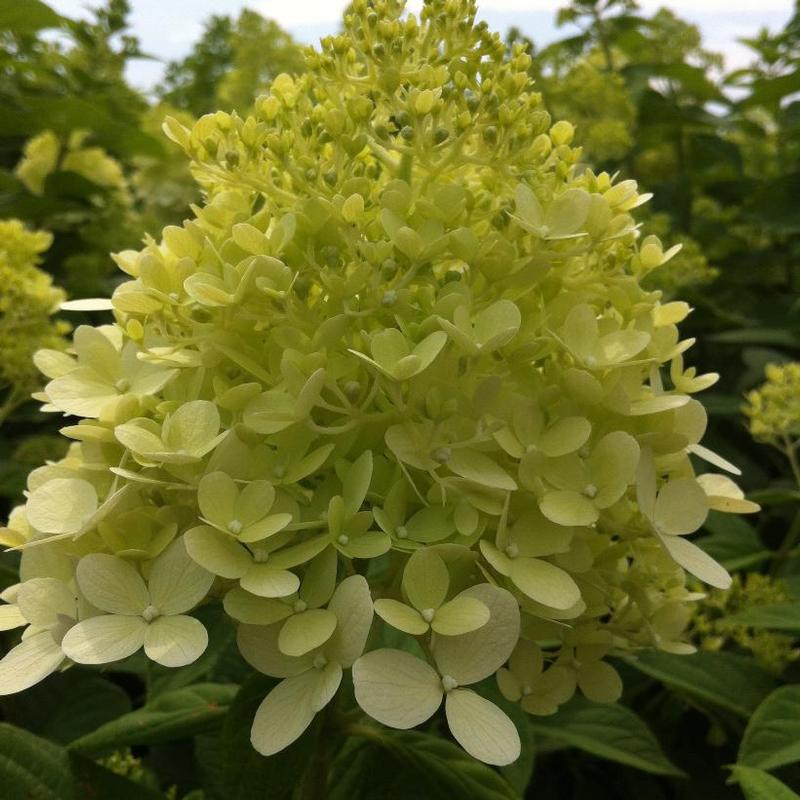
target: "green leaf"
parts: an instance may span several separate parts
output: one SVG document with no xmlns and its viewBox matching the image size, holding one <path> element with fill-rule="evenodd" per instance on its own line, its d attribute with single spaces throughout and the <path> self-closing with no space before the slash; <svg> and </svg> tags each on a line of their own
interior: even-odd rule
<svg viewBox="0 0 800 800">
<path fill-rule="evenodd" d="M 569 746 L 576 747 L 599 757 L 621 763 L 654 774 L 683 777 L 683 772 L 668 760 L 655 736 L 646 723 L 631 710 L 619 704 L 595 704 L 578 697 L 560 709 L 557 715 L 550 717 L 530 717 L 530 725 L 535 734 L 539 734 Z"/>
<path fill-rule="evenodd" d="M 769 770 L 777 768 L 800 760 L 800 685 L 791 685 L 779 688 L 769 695 L 754 712 L 746 728 L 739 747 L 738 762 L 746 766 Z"/>
<path fill-rule="evenodd" d="M 675 655 L 659 652 L 644 653 L 626 661 L 633 667 L 675 689 L 685 693 L 702 702 L 723 708 L 748 719 L 761 702 L 776 686 L 775 679 L 751 660 L 728 652 L 701 652 L 690 655 Z"/>
<path fill-rule="evenodd" d="M 313 724 L 303 736 L 283 751 L 270 757 L 263 757 L 255 751 L 250 741 L 250 733 L 254 715 L 266 695 L 277 684 L 275 679 L 257 673 L 250 676 L 238 691 L 223 724 L 221 741 L 223 765 L 221 795 L 226 800 L 260 800 L 265 797 L 265 787 L 269 787 L 269 800 L 288 800 L 292 795 L 293 790 L 312 755 L 316 731 Z"/>
<path fill-rule="evenodd" d="M 65 744 L 90 733 L 102 725 L 130 711 L 131 704 L 126 692 L 116 685 L 94 673 L 74 667 L 66 672 L 53 675 L 46 681 L 17 696 L 12 707 L 14 715 L 8 719 L 52 741 Z"/>
<path fill-rule="evenodd" d="M 26 0 L 22 3 L 17 0 L 0 0 L 0 30 L 12 31 L 17 34 L 32 33 L 45 28 L 60 27 L 64 21 L 62 17 L 40 0 Z"/>
<path fill-rule="evenodd" d="M 426 787 L 429 793 L 426 797 L 432 800 L 518 800 L 518 796 L 505 779 L 492 769 L 472 758 L 454 744 L 440 737 L 416 731 L 375 730 L 370 738 L 394 757 L 403 769 L 424 776 Z"/>
<path fill-rule="evenodd" d="M 0 784 L 2 784 L 4 800 L 78 800 L 71 773 L 67 751 L 26 731 L 5 723 L 0 723 Z"/>
<path fill-rule="evenodd" d="M 190 736 L 210 729 L 220 724 L 236 692 L 236 686 L 208 683 L 166 692 L 145 706 L 100 727 L 95 731 L 73 742 L 71 748 L 79 752 L 89 754 L 125 746 L 162 743 Z"/>
<path fill-rule="evenodd" d="M 764 628 L 800 634 L 800 603 L 785 603 L 751 607 L 742 612 L 727 617 L 721 622 L 757 628 Z"/>
<path fill-rule="evenodd" d="M 747 800 L 800 800 L 800 796 L 775 777 L 759 769 L 738 765 L 733 767 L 733 773 L 739 784 Z"/>
</svg>

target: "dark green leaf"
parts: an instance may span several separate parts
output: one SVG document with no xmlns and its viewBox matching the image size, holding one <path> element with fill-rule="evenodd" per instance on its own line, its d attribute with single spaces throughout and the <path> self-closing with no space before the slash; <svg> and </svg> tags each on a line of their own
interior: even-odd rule
<svg viewBox="0 0 800 800">
<path fill-rule="evenodd" d="M 283 751 L 273 756 L 264 757 L 255 750 L 250 741 L 250 733 L 254 714 L 266 695 L 276 684 L 276 680 L 257 673 L 251 676 L 241 687 L 224 722 L 221 741 L 223 757 L 222 796 L 228 800 L 259 800 L 264 797 L 263 786 L 270 786 L 270 800 L 289 800 L 306 767 L 314 756 L 314 748 L 317 737 L 317 725 L 312 725 L 301 738 Z"/>
<path fill-rule="evenodd" d="M 730 653 L 701 651 L 691 655 L 675 655 L 659 652 L 644 653 L 626 660 L 630 665 L 665 684 L 702 702 L 723 708 L 748 719 L 761 702 L 776 686 L 776 680 L 749 658 Z"/>
<path fill-rule="evenodd" d="M 779 688 L 769 695 L 755 711 L 748 724 L 740 744 L 738 762 L 741 764 L 766 770 L 774 769 L 800 760 L 800 686 L 792 685 Z"/>
<path fill-rule="evenodd" d="M 733 767 L 733 773 L 741 788 L 747 800 L 800 800 L 798 795 L 777 778 L 759 769 L 738 765 Z"/>
<path fill-rule="evenodd" d="M 724 622 L 756 628 L 764 628 L 783 631 L 791 633 L 800 634 L 800 603 L 787 603 L 752 607 L 736 614 L 725 618 Z"/>
<path fill-rule="evenodd" d="M 518 796 L 507 781 L 491 768 L 474 759 L 453 743 L 440 737 L 417 731 L 400 731 L 369 727 L 370 739 L 386 750 L 398 763 L 402 769 L 424 777 L 430 800 L 517 800 Z"/>
<path fill-rule="evenodd" d="M 631 710 L 620 704 L 595 704 L 577 697 L 551 717 L 531 717 L 530 726 L 536 734 L 547 737 L 567 746 L 575 747 L 602 758 L 618 762 L 648 772 L 662 775 L 683 776 L 683 772 L 669 761 L 655 736 L 643 720 Z"/>
<path fill-rule="evenodd" d="M 71 748 L 81 753 L 93 753 L 125 746 L 160 743 L 179 739 L 209 730 L 220 724 L 235 695 L 237 687 L 219 684 L 199 684 L 194 686 L 167 692 L 143 707 L 102 726 L 95 731 L 73 742 Z"/>
<path fill-rule="evenodd" d="M 75 668 L 52 676 L 28 691 L 9 699 L 8 704 L 11 721 L 53 741 L 64 744 L 91 733 L 104 724 L 131 711 L 131 704 L 126 692 L 116 685 L 94 673 Z"/>
<path fill-rule="evenodd" d="M 0 723 L 0 783 L 3 800 L 80 800 L 80 796 L 76 795 L 67 751 L 62 748 L 21 729 L 5 723 Z"/>
</svg>

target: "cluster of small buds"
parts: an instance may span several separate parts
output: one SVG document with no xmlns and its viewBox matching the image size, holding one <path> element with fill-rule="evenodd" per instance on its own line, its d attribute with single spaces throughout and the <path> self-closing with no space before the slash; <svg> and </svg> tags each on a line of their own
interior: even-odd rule
<svg viewBox="0 0 800 800">
<path fill-rule="evenodd" d="M 181 666 L 203 653 L 208 635 L 190 610 L 213 595 L 238 624 L 238 646 L 250 665 L 282 681 L 265 697 L 252 727 L 253 746 L 268 755 L 292 743 L 331 700 L 350 669 L 356 701 L 366 714 L 392 727 L 409 728 L 427 721 L 442 705 L 452 735 L 470 754 L 490 764 L 510 764 L 521 751 L 511 720 L 475 686 L 494 674 L 504 694 L 531 713 L 551 714 L 577 690 L 603 703 L 618 699 L 622 681 L 605 658 L 645 648 L 691 652 L 682 638 L 696 594 L 686 587 L 686 572 L 718 587 L 729 586 L 730 576 L 689 539 L 710 511 L 755 511 L 726 473 L 737 469 L 700 444 L 708 420 L 694 394 L 717 379 L 683 366 L 690 342 L 676 328 L 691 309 L 642 287 L 640 278 L 675 254 L 652 236 L 641 240 L 632 211 L 647 200 L 632 181 L 579 169 L 572 124 L 551 121 L 529 79 L 529 57 L 477 23 L 472 0 L 427 0 L 418 19 L 397 0 L 353 0 L 342 32 L 308 55 L 309 72 L 297 78 L 280 75 L 247 119 L 218 111 L 188 128 L 170 120 L 164 129 L 187 153 L 207 199 L 194 218 L 115 258 L 129 278 L 112 296 L 113 325 L 77 328 L 71 353 L 41 352 L 36 361 L 50 381 L 39 396 L 47 411 L 80 417 L 62 430 L 74 442 L 66 458 L 31 473 L 26 504 L 14 513 L 3 541 L 23 549 L 21 583 L 4 593 L 6 625 L 30 626 L 23 641 L 0 662 L 0 692 L 20 691 L 66 663 L 109 663 L 140 650 L 162 665 Z M 702 463 L 721 470 L 696 474 Z"/>
</svg>

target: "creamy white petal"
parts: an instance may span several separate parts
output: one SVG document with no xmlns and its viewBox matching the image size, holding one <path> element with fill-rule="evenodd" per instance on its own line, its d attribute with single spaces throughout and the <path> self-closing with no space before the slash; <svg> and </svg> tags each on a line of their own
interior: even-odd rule
<svg viewBox="0 0 800 800">
<path fill-rule="evenodd" d="M 184 615 L 158 617 L 148 625 L 144 640 L 144 649 L 147 657 L 167 667 L 180 667 L 194 662 L 205 650 L 208 644 L 208 635 L 206 629 L 198 619 Z"/>
<path fill-rule="evenodd" d="M 464 749 L 475 758 L 485 763 L 500 766 L 508 765 L 519 757 L 521 750 L 521 744 L 516 727 L 506 714 L 496 705 L 468 689 L 454 689 L 448 693 L 445 702 L 445 709 L 449 727 L 454 737 Z"/>
<path fill-rule="evenodd" d="M 140 616 L 102 615 L 85 620 L 70 628 L 62 641 L 62 648 L 65 654 L 75 662 L 83 664 L 103 664 L 121 660 L 135 653 L 144 643 L 147 624 Z"/>
<path fill-rule="evenodd" d="M 439 675 L 430 665 L 407 652 L 388 648 L 372 651 L 362 656 L 354 663 L 352 671 L 356 701 L 364 711 L 379 722 L 398 729 L 409 729 L 424 722 L 434 714 L 441 703 L 444 692 Z"/>
<path fill-rule="evenodd" d="M 65 659 L 62 649 L 55 641 L 49 631 L 42 631 L 26 638 L 22 642 L 7 653 L 0 661 L 0 696 L 22 691 L 34 685 L 55 671 Z"/>
</svg>

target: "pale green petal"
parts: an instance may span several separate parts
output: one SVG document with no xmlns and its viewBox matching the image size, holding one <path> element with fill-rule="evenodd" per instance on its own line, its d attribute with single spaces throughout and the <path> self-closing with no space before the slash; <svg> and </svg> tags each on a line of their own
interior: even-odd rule
<svg viewBox="0 0 800 800">
<path fill-rule="evenodd" d="M 660 532 L 671 535 L 682 535 L 691 533 L 699 529 L 705 521 L 709 508 L 708 497 L 696 480 L 685 478 L 679 478 L 668 481 L 659 491 L 654 508 L 654 522 Z"/>
<path fill-rule="evenodd" d="M 283 569 L 277 569 L 266 563 L 252 563 L 240 580 L 242 588 L 258 596 L 269 598 L 278 598 L 287 596 L 297 592 L 300 585 L 299 578 L 293 573 Z"/>
<path fill-rule="evenodd" d="M 551 521 L 563 526 L 584 526 L 593 524 L 599 519 L 599 514 L 593 502 L 587 497 L 577 491 L 563 490 L 549 492 L 544 495 L 540 502 L 540 511 Z"/>
<path fill-rule="evenodd" d="M 634 482 L 637 467 L 640 457 L 640 449 L 637 441 L 628 433 L 621 431 L 615 431 L 604 436 L 592 451 L 588 463 L 589 474 L 598 491 L 594 501 L 598 508 L 606 508 L 618 501 L 630 484 Z"/>
<path fill-rule="evenodd" d="M 332 700 L 339 688 L 343 675 L 343 670 L 340 664 L 336 662 L 329 662 L 321 669 L 315 669 L 318 675 L 317 683 L 312 698 L 312 708 L 315 712 L 319 712 L 323 708 Z"/>
<path fill-rule="evenodd" d="M 513 491 L 517 489 L 517 484 L 509 474 L 487 455 L 478 451 L 463 448 L 453 449 L 446 466 L 457 475 L 486 487 L 508 491 Z"/>
<path fill-rule="evenodd" d="M 454 533 L 454 521 L 452 517 L 452 510 L 442 506 L 427 506 L 416 513 L 405 523 L 407 538 L 413 541 L 424 543 L 433 543 L 447 538 Z"/>
<path fill-rule="evenodd" d="M 440 678 L 430 665 L 407 652 L 393 649 L 379 649 L 366 654 L 355 662 L 352 670 L 356 701 L 365 712 L 378 721 L 393 728 L 408 729 L 425 722 L 435 713 L 442 701 L 443 690 Z"/>
<path fill-rule="evenodd" d="M 96 553 L 85 556 L 78 564 L 76 574 L 78 585 L 84 597 L 95 607 L 112 614 L 133 615 L 141 614 L 150 603 L 150 596 L 144 581 L 136 569 L 129 563 L 117 557 L 105 554 Z"/>
<path fill-rule="evenodd" d="M 106 381 L 91 367 L 77 367 L 68 373 L 49 382 L 45 390 L 48 397 L 54 406 L 65 413 L 90 418 L 98 418 L 112 401 L 120 397 L 114 386 Z"/>
<path fill-rule="evenodd" d="M 269 693 L 256 712 L 251 731 L 251 741 L 256 751 L 265 756 L 270 756 L 284 749 L 301 736 L 311 723 L 315 715 L 312 703 L 319 679 L 318 671 L 312 669 L 299 675 L 287 678 L 280 683 Z"/>
<path fill-rule="evenodd" d="M 276 569 L 287 569 L 307 563 L 326 549 L 331 539 L 327 533 L 312 537 L 296 545 L 282 548 L 270 556 L 270 564 Z"/>
<path fill-rule="evenodd" d="M 513 762 L 520 756 L 521 744 L 518 732 L 512 721 L 494 704 L 468 689 L 455 689 L 447 694 L 445 702 L 445 710 L 449 728 L 457 742 L 473 757 L 485 763 L 498 766 L 504 766 Z"/>
<path fill-rule="evenodd" d="M 390 328 L 378 332 L 372 338 L 370 344 L 371 353 L 377 364 L 389 372 L 403 358 L 409 355 L 410 350 L 406 339 L 400 331 L 394 328 Z"/>
<path fill-rule="evenodd" d="M 214 581 L 214 575 L 208 570 L 199 565 L 191 558 L 182 537 L 173 541 L 152 564 L 149 577 L 148 584 L 152 604 L 156 606 L 161 613 L 169 615 L 182 614 L 191 609 L 206 597 Z"/>
<path fill-rule="evenodd" d="M 258 542 L 270 537 L 281 531 L 292 522 L 293 516 L 288 513 L 281 513 L 268 516 L 250 525 L 243 530 L 238 537 L 241 542 L 248 543 Z"/>
<path fill-rule="evenodd" d="M 459 596 L 441 606 L 435 613 L 431 626 L 435 632 L 441 635 L 450 636 L 465 634 L 476 630 L 488 622 L 490 615 L 489 610 L 481 601 L 471 597 Z"/>
<path fill-rule="evenodd" d="M 413 355 L 417 357 L 419 361 L 418 365 L 413 374 L 417 374 L 428 368 L 444 347 L 447 342 L 447 334 L 442 331 L 437 331 L 430 334 L 413 348 Z"/>
<path fill-rule="evenodd" d="M 726 589 L 730 587 L 732 580 L 728 572 L 719 564 L 695 544 L 682 537 L 666 535 L 659 538 L 674 560 L 688 572 L 709 585 L 722 589 Z"/>
<path fill-rule="evenodd" d="M 253 625 L 269 625 L 287 618 L 293 613 L 290 603 L 277 599 L 259 597 L 250 593 L 239 587 L 235 587 L 226 593 L 223 603 L 225 612 L 235 620 Z"/>
<path fill-rule="evenodd" d="M 123 446 L 131 451 L 145 456 L 159 453 L 164 450 L 164 445 L 160 438 L 152 431 L 148 430 L 135 422 L 129 422 L 115 427 L 114 432 L 115 437 Z"/>
<path fill-rule="evenodd" d="M 313 653 L 300 657 L 290 657 L 281 652 L 278 646 L 278 639 L 283 623 L 279 622 L 273 625 L 266 626 L 245 624 L 239 626 L 237 634 L 237 644 L 243 658 L 254 668 L 263 673 L 274 677 L 281 678 L 297 675 L 311 668 L 314 660 Z"/>
<path fill-rule="evenodd" d="M 473 632 L 457 636 L 435 636 L 432 647 L 435 660 L 442 675 L 450 675 L 461 685 L 476 683 L 497 671 L 509 658 L 519 638 L 520 628 L 520 613 L 517 601 L 507 590 L 484 583 L 469 588 L 457 595 L 476 598 L 490 609 L 490 622 Z"/>
<path fill-rule="evenodd" d="M 504 299 L 497 301 L 476 315 L 474 322 L 474 337 L 483 350 L 488 352 L 504 346 L 514 338 L 520 329 L 522 320 L 520 310 L 511 300 Z"/>
<path fill-rule="evenodd" d="M 258 480 L 247 484 L 242 490 L 235 505 L 235 518 L 245 527 L 250 526 L 267 516 L 275 501 L 275 489 L 268 481 Z"/>
<path fill-rule="evenodd" d="M 544 560 L 520 557 L 512 561 L 510 578 L 519 589 L 532 599 L 546 606 L 561 610 L 570 609 L 581 597 L 580 590 L 572 577 L 564 570 Z"/>
<path fill-rule="evenodd" d="M 0 608 L 0 631 L 7 631 L 22 626 L 26 625 L 30 622 L 27 617 L 23 615 L 17 605 L 2 605 Z"/>
<path fill-rule="evenodd" d="M 372 477 L 373 467 L 372 451 L 367 450 L 361 454 L 357 460 L 351 465 L 344 480 L 343 497 L 346 513 L 352 515 L 359 511 L 366 497 Z"/>
<path fill-rule="evenodd" d="M 53 578 L 37 578 L 26 582 L 20 586 L 17 597 L 19 610 L 27 621 L 38 627 L 47 627 L 54 626 L 58 621 L 59 614 L 74 619 L 77 614 L 77 599 L 73 591 L 63 582 Z"/>
<path fill-rule="evenodd" d="M 324 609 L 312 609 L 291 616 L 285 621 L 280 631 L 278 642 L 279 649 L 286 655 L 297 657 L 304 655 L 324 644 L 332 635 L 337 625 L 337 618 L 331 611 Z"/>
<path fill-rule="evenodd" d="M 558 457 L 574 452 L 584 445 L 588 439 L 591 432 L 591 425 L 585 417 L 573 416 L 563 418 L 557 421 L 542 433 L 537 444 L 538 448 L 548 457 Z"/>
<path fill-rule="evenodd" d="M 39 532 L 51 534 L 66 534 L 77 533 L 96 511 L 98 500 L 94 487 L 85 480 L 71 478 L 57 478 L 48 481 L 31 493 L 26 506 L 26 517 L 29 524 Z"/>
<path fill-rule="evenodd" d="M 166 667 L 181 667 L 196 661 L 205 650 L 208 644 L 208 633 L 200 621 L 190 616 L 179 615 L 175 616 L 160 616 L 148 625 L 144 640 L 144 651 L 148 658 Z"/>
<path fill-rule="evenodd" d="M 80 664 L 101 664 L 115 662 L 126 658 L 141 648 L 144 643 L 147 623 L 139 616 L 103 615 L 86 619 L 70 628 L 62 642 L 62 649 L 69 658 Z"/>
<path fill-rule="evenodd" d="M 235 519 L 236 502 L 238 497 L 238 489 L 234 481 L 227 473 L 217 471 L 204 476 L 198 484 L 198 502 L 202 516 L 214 524 L 226 529 L 229 523 Z"/>
<path fill-rule="evenodd" d="M 173 451 L 183 450 L 187 453 L 198 457 L 207 454 L 220 428 L 220 418 L 216 405 L 209 401 L 197 400 L 188 402 L 180 406 L 165 422 L 163 430 L 163 439 L 168 448 Z"/>
<path fill-rule="evenodd" d="M 337 616 L 338 624 L 333 636 L 325 648 L 325 652 L 345 668 L 350 667 L 363 652 L 373 619 L 373 603 L 368 583 L 362 575 L 353 575 L 343 580 L 336 589 L 327 608 Z"/>
<path fill-rule="evenodd" d="M 55 671 L 63 662 L 65 657 L 61 647 L 55 641 L 49 631 L 42 631 L 26 638 L 19 644 L 8 652 L 0 661 L 0 695 L 7 695 L 22 691 L 36 684 Z"/>
<path fill-rule="evenodd" d="M 622 681 L 616 670 L 609 664 L 603 661 L 594 661 L 582 665 L 578 674 L 578 685 L 583 694 L 591 701 L 601 703 L 614 703 L 621 697 L 623 686 Z"/>
<path fill-rule="evenodd" d="M 598 325 L 595 311 L 588 305 L 583 304 L 574 307 L 567 316 L 564 326 L 563 334 L 566 345 L 580 357 L 585 357 L 591 354 L 599 340 Z"/>
<path fill-rule="evenodd" d="M 402 582 L 403 591 L 408 598 L 410 603 L 419 611 L 438 608 L 446 597 L 450 581 L 448 570 L 444 562 L 436 552 L 430 549 L 424 548 L 415 551 L 409 559 L 404 570 Z"/>
<path fill-rule="evenodd" d="M 636 485 L 637 503 L 642 514 L 649 519 L 653 520 L 657 491 L 657 479 L 654 459 L 652 451 L 648 448 L 642 448 L 636 475 Z"/>
<path fill-rule="evenodd" d="M 337 568 L 338 562 L 336 550 L 328 547 L 308 564 L 302 579 L 299 595 L 309 608 L 316 608 L 326 604 L 331 597 L 336 586 Z"/>
<path fill-rule="evenodd" d="M 391 549 L 392 541 L 390 536 L 382 531 L 370 531 L 359 536 L 354 537 L 349 541 L 347 545 L 340 545 L 340 549 L 350 558 L 376 558 L 386 553 Z"/>
<path fill-rule="evenodd" d="M 391 626 L 411 635 L 420 635 L 426 633 L 430 626 L 421 616 L 419 611 L 405 604 L 393 599 L 380 599 L 375 601 L 374 607 L 377 615 Z"/>
<path fill-rule="evenodd" d="M 496 674 L 497 683 L 501 693 L 505 699 L 514 702 L 518 702 L 522 697 L 522 683 L 509 669 L 501 668 Z"/>
<path fill-rule="evenodd" d="M 252 559 L 247 550 L 233 538 L 208 526 L 199 526 L 188 530 L 184 536 L 185 547 L 190 556 L 197 564 L 215 574 L 230 579 L 240 578 L 245 574 L 252 564 Z"/>
</svg>

